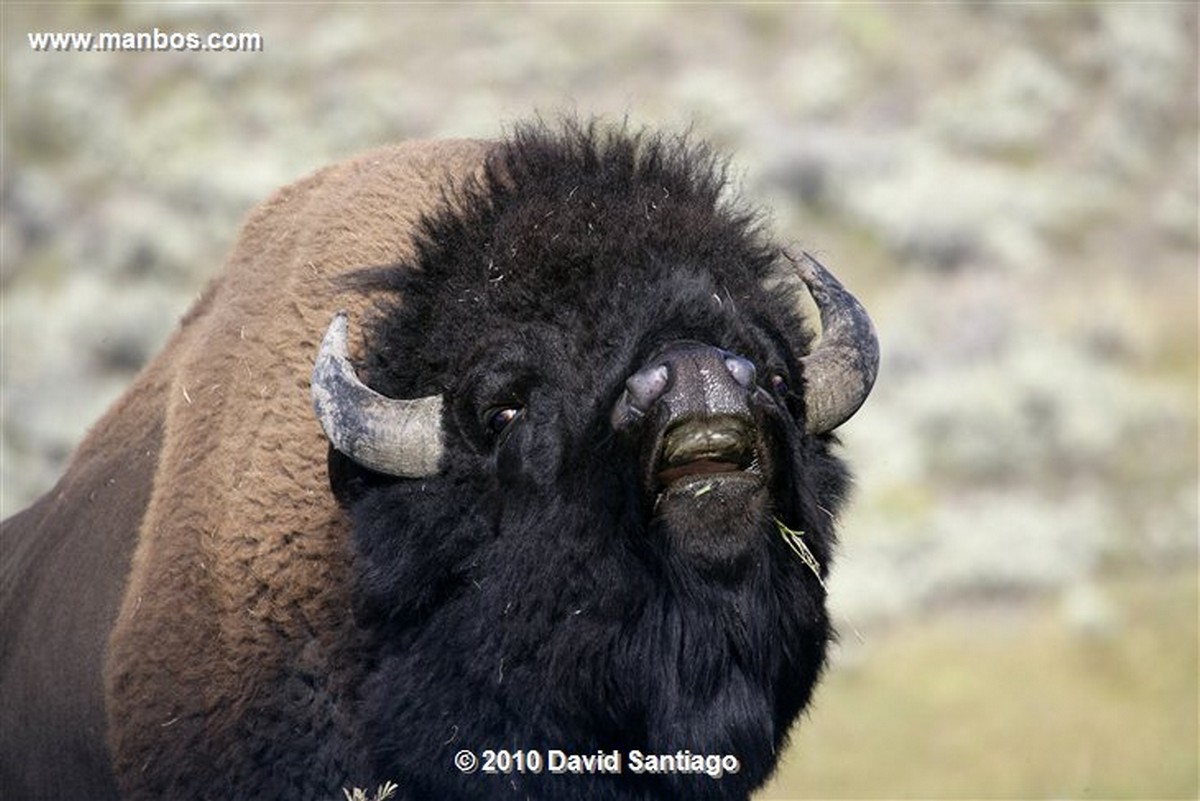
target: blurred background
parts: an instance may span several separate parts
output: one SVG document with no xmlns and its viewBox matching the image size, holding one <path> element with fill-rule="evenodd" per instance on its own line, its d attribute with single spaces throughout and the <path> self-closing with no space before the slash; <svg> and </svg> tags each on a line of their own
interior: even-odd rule
<svg viewBox="0 0 1200 801">
<path fill-rule="evenodd" d="M 273 189 L 323 165 L 385 142 L 416 137 L 494 137 L 533 112 L 594 114 L 698 134 L 731 153 L 742 194 L 770 208 L 777 237 L 811 248 L 866 302 L 879 328 L 885 358 L 875 394 L 842 434 L 858 480 L 830 590 L 842 637 L 831 670 L 773 782 L 758 798 L 1197 798 L 1197 631 L 1197 7 L 1193 4 L 1129 3 L 494 6 L 90 4 L 4 6 L 0 418 L 0 513 L 10 516 L 52 485 L 75 443 L 165 339 L 233 242 L 242 216 Z M 262 53 L 34 52 L 28 32 L 152 31 L 168 32 L 258 32 Z"/>
</svg>

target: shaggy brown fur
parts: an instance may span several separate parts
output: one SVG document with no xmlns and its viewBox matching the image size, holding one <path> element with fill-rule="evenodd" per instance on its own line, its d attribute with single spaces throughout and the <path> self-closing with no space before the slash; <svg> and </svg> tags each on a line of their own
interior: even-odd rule
<svg viewBox="0 0 1200 801">
<path fill-rule="evenodd" d="M 308 376 L 321 334 L 336 309 L 362 310 L 362 294 L 338 292 L 336 278 L 366 265 L 393 263 L 410 255 L 410 236 L 421 212 L 440 202 L 447 176 L 469 177 L 479 169 L 488 146 L 480 142 L 411 143 L 379 150 L 322 171 L 275 194 L 250 217 L 224 271 L 189 316 L 173 343 L 150 367 L 165 410 L 161 453 L 121 609 L 111 637 L 106 673 L 110 744 L 120 784 L 133 797 L 173 798 L 172 787 L 216 774 L 254 798 L 260 786 L 280 787 L 280 776 L 230 774 L 249 765 L 292 761 L 270 758 L 277 744 L 259 733 L 286 720 L 319 741 L 344 723 L 335 700 L 345 688 L 326 686 L 331 676 L 348 683 L 355 678 L 331 666 L 354 664 L 345 652 L 354 646 L 345 522 L 330 493 L 325 464 L 326 442 L 310 410 Z M 307 780 L 324 775 L 329 798 L 352 778 L 338 765 L 312 765 Z M 171 776 L 155 770 L 155 762 L 189 767 L 191 776 Z M 289 697 L 257 697 L 257 688 L 286 685 Z M 240 755 L 217 748 L 235 742 Z"/>
</svg>

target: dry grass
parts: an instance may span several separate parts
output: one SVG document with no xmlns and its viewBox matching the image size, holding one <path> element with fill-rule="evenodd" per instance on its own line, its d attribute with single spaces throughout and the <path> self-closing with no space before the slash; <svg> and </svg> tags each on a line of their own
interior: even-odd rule
<svg viewBox="0 0 1200 801">
<path fill-rule="evenodd" d="M 388 781 L 376 788 L 374 795 L 368 795 L 366 790 L 359 788 L 347 789 L 343 789 L 343 791 L 346 801 L 386 801 L 394 796 L 399 788 L 395 783 Z"/>
<path fill-rule="evenodd" d="M 824 590 L 828 591 L 821 574 L 821 567 L 811 550 L 803 540 L 804 533 L 790 528 L 776 517 L 775 524 L 783 540 L 811 571 Z"/>
</svg>

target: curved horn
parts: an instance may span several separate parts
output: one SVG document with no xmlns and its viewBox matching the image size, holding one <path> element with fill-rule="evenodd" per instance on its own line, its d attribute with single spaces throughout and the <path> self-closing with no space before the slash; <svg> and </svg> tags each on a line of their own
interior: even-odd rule
<svg viewBox="0 0 1200 801">
<path fill-rule="evenodd" d="M 806 385 L 804 400 L 807 433 L 818 434 L 833 430 L 849 419 L 860 407 L 872 390 L 879 364 L 879 347 L 874 327 L 864 307 L 829 271 L 806 251 L 796 258 L 786 248 L 783 255 L 793 263 L 816 303 L 820 314 L 823 332 L 818 347 L 801 359 Z"/>
<path fill-rule="evenodd" d="M 443 450 L 441 423 L 442 397 L 438 395 L 412 400 L 398 400 L 385 397 L 366 386 L 358 378 L 347 356 L 347 313 L 339 312 L 332 321 L 324 337 L 312 372 L 311 391 L 314 410 L 321 426 L 334 448 L 371 470 L 394 476 L 416 478 L 436 474 Z"/>
</svg>

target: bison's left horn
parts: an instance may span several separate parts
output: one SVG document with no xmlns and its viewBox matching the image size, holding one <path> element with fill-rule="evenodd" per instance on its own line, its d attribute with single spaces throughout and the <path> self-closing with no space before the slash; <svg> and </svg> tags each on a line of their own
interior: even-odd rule
<svg viewBox="0 0 1200 801">
<path fill-rule="evenodd" d="M 815 350 L 801 359 L 806 385 L 804 399 L 807 433 L 818 434 L 833 430 L 850 418 L 864 402 L 873 387 L 879 364 L 879 347 L 873 324 L 860 302 L 844 288 L 837 279 L 807 252 L 797 257 L 785 250 L 783 255 L 793 263 L 817 305 L 823 328 L 822 338 Z"/>
<path fill-rule="evenodd" d="M 441 421 L 442 399 L 439 395 L 411 400 L 390 399 L 376 392 L 360 382 L 348 359 L 347 342 L 347 314 L 340 311 L 332 321 L 323 340 L 313 369 L 311 388 L 313 406 L 321 426 L 335 449 L 367 468 L 389 475 L 414 478 L 436 474 L 443 450 Z"/>
</svg>

